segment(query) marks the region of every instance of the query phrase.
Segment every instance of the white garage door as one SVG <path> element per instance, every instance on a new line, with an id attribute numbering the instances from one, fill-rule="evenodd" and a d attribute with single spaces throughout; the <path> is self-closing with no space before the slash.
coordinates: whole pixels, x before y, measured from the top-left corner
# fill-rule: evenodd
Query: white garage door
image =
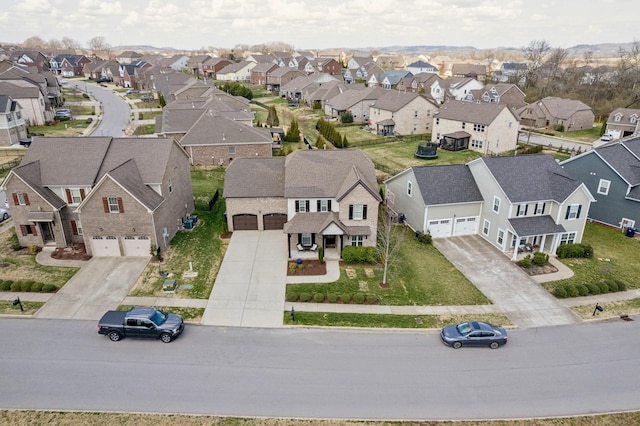
<path id="1" fill-rule="evenodd" d="M 125 256 L 150 256 L 150 238 L 143 236 L 127 236 L 129 237 L 124 237 L 123 242 Z"/>
<path id="2" fill-rule="evenodd" d="M 451 236 L 451 231 L 452 219 L 442 219 L 438 220 L 428 221 L 428 226 L 427 228 L 430 233 L 432 237 L 446 237 Z"/>
<path id="3" fill-rule="evenodd" d="M 92 239 L 93 252 L 93 256 L 98 257 L 115 256 L 119 256 L 121 255 L 117 237 L 109 236 L 105 237 L 99 236 L 93 236 Z"/>
<path id="4" fill-rule="evenodd" d="M 469 217 L 465 218 L 456 218 L 454 227 L 453 236 L 467 235 L 471 235 L 477 233 L 478 224 L 479 222 L 478 217 Z"/>

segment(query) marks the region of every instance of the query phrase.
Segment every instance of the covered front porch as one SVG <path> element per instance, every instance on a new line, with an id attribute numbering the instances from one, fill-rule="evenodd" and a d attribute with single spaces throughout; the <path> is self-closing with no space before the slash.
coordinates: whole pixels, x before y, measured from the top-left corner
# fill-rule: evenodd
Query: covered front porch
<path id="1" fill-rule="evenodd" d="M 288 255 L 290 259 L 293 258 L 310 259 L 319 257 L 317 251 L 321 246 L 325 257 L 336 258 L 340 258 L 346 232 L 346 227 L 339 221 L 337 212 L 311 212 L 309 213 L 298 213 L 284 225 L 284 231 L 288 237 Z"/>
<path id="2" fill-rule="evenodd" d="M 552 217 L 548 215 L 538 216 L 516 218 L 508 219 L 512 229 L 507 231 L 507 237 L 510 242 L 509 249 L 506 254 L 511 256 L 511 260 L 515 261 L 523 259 L 528 255 L 532 255 L 536 252 L 543 252 L 551 255 L 555 254 L 561 235 L 566 232 L 565 228 L 560 224 L 556 224 Z"/>

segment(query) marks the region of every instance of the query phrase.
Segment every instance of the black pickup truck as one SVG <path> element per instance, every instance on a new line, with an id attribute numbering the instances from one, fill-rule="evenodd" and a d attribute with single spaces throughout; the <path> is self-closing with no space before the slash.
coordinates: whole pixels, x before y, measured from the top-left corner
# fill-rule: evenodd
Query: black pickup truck
<path id="1" fill-rule="evenodd" d="M 113 341 L 118 341 L 125 337 L 130 337 L 159 339 L 166 343 L 170 342 L 181 334 L 184 328 L 184 322 L 180 315 L 166 313 L 154 308 L 133 308 L 128 311 L 107 311 L 100 320 L 98 324 L 98 333 L 106 335 Z"/>

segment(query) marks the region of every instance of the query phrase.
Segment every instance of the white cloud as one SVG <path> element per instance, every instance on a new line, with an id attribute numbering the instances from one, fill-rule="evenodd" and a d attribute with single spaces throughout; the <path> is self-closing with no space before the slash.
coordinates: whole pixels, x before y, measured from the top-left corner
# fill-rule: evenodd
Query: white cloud
<path id="1" fill-rule="evenodd" d="M 634 9 L 635 0 L 539 0 L 534 2 L 529 0 L 450 0 L 445 3 L 434 0 L 407 0 L 400 2 L 363 0 L 167 0 L 2 0 L 3 6 L 0 12 L 0 42 L 20 42 L 32 36 L 39 36 L 44 39 L 70 37 L 83 44 L 96 35 L 103 36 L 110 45 L 143 44 L 195 49 L 204 46 L 232 47 L 238 44 L 259 44 L 282 40 L 299 48 L 345 47 L 380 47 L 394 45 L 464 45 L 486 48 L 504 46 L 521 47 L 536 39 L 546 39 L 552 46 L 567 47 L 580 43 L 625 42 L 640 38 L 632 13 L 617 14 L 613 11 Z"/>

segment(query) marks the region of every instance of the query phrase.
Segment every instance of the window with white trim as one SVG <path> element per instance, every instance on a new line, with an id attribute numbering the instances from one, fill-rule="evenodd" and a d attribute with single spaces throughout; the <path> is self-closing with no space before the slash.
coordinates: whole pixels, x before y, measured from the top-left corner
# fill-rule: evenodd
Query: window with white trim
<path id="1" fill-rule="evenodd" d="M 598 194 L 607 195 L 608 195 L 609 190 L 611 182 L 609 180 L 601 179 L 600 179 L 597 192 Z"/>
<path id="2" fill-rule="evenodd" d="M 502 248 L 504 241 L 504 231 L 500 229 L 498 230 L 497 239 L 497 244 L 501 246 Z"/>
<path id="3" fill-rule="evenodd" d="M 488 236 L 490 228 L 490 221 L 485 219 L 483 222 L 483 226 L 482 233 L 486 236 Z"/>
<path id="4" fill-rule="evenodd" d="M 304 246 L 311 246 L 312 244 L 312 238 L 311 233 L 305 233 L 301 234 L 301 244 Z"/>
<path id="5" fill-rule="evenodd" d="M 356 236 L 352 236 L 351 239 L 351 245 L 354 246 L 363 246 L 364 238 L 364 236 L 360 235 Z"/>
<path id="6" fill-rule="evenodd" d="M 496 196 L 494 196 L 493 206 L 492 208 L 493 212 L 498 213 L 499 213 L 500 205 L 500 198 L 499 198 Z"/>
<path id="7" fill-rule="evenodd" d="M 517 217 L 526 216 L 528 208 L 527 204 L 523 203 L 518 205 L 516 215 Z"/>
<path id="8" fill-rule="evenodd" d="M 119 213 L 119 209 L 117 197 L 108 197 L 108 204 L 109 212 L 114 213 Z"/>
<path id="9" fill-rule="evenodd" d="M 172 179 L 169 179 L 168 184 L 168 189 L 169 193 L 172 193 Z"/>
<path id="10" fill-rule="evenodd" d="M 580 216 L 581 205 L 575 204 L 568 206 L 566 214 L 565 219 L 570 220 L 578 219 Z"/>
<path id="11" fill-rule="evenodd" d="M 407 181 L 407 195 L 411 197 L 412 195 L 412 183 L 411 181 Z"/>
<path id="12" fill-rule="evenodd" d="M 228 153 L 231 154 L 235 154 L 236 152 L 236 147 L 234 146 L 229 146 L 228 149 Z"/>
<path id="13" fill-rule="evenodd" d="M 535 211 L 535 215 L 543 215 L 544 213 L 545 203 L 543 202 L 538 202 L 536 205 Z"/>
<path id="14" fill-rule="evenodd" d="M 576 232 L 570 232 L 568 233 L 564 233 L 561 235 L 560 244 L 572 244 L 575 242 Z"/>
<path id="15" fill-rule="evenodd" d="M 20 192 L 16 193 L 16 194 L 19 206 L 20 205 L 27 205 L 27 199 L 25 193 Z"/>
<path id="16" fill-rule="evenodd" d="M 363 204 L 353 204 L 353 214 L 352 219 L 355 220 L 362 220 L 363 218 Z"/>
<path id="17" fill-rule="evenodd" d="M 395 195 L 391 190 L 387 189 L 386 194 L 386 198 L 388 203 L 394 204 L 395 202 Z"/>
<path id="18" fill-rule="evenodd" d="M 329 200 L 323 199 L 325 200 L 319 200 L 320 209 L 318 210 L 321 212 L 328 212 L 329 210 Z"/>
<path id="19" fill-rule="evenodd" d="M 485 125 L 478 124 L 474 124 L 474 126 L 473 130 L 477 132 L 485 132 Z"/>
<path id="20" fill-rule="evenodd" d="M 472 139 L 471 142 L 471 147 L 476 148 L 480 148 L 480 150 L 483 146 L 483 142 L 482 140 L 478 140 Z"/>
<path id="21" fill-rule="evenodd" d="M 72 204 L 78 204 L 82 202 L 82 198 L 81 194 L 80 189 L 69 189 L 70 192 Z"/>

